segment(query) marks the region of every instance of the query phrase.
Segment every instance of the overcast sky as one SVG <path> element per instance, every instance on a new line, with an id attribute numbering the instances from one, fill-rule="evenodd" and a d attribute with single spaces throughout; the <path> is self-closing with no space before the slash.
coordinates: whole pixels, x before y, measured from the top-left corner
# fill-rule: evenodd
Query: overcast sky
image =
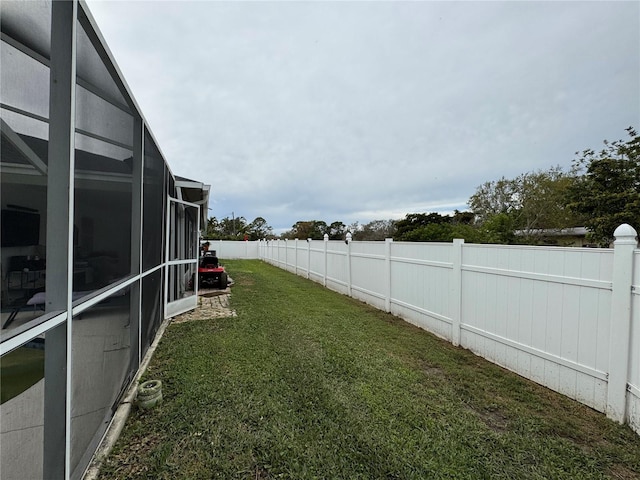
<path id="1" fill-rule="evenodd" d="M 482 182 L 558 165 L 569 167 L 576 151 L 602 147 L 602 140 L 624 139 L 626 126 L 640 127 L 640 2 L 444 2 L 250 2 L 89 0 L 89 6 L 160 147 L 175 174 L 212 184 L 209 217 L 264 217 L 278 234 L 301 219 L 366 223 L 375 219 L 403 218 L 406 213 L 464 210 L 468 199 Z"/>

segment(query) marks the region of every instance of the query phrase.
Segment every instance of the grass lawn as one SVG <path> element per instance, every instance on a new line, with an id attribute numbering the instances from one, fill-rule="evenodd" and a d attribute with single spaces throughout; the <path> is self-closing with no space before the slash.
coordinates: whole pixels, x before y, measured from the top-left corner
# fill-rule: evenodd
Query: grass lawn
<path id="1" fill-rule="evenodd" d="M 229 261 L 225 264 L 234 281 L 231 303 L 238 317 L 173 324 L 167 330 L 143 379 L 162 379 L 164 404 L 150 411 L 133 410 L 121 437 L 101 471 L 101 478 L 220 479 L 565 479 L 640 478 L 640 437 L 591 409 L 489 363 L 392 316 L 259 261 Z"/>

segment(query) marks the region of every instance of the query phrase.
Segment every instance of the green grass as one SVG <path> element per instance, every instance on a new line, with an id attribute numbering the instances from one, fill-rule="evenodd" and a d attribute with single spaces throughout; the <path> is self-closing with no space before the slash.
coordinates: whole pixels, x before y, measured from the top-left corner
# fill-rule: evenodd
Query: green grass
<path id="1" fill-rule="evenodd" d="M 134 410 L 116 447 L 103 466 L 100 478 L 220 479 L 561 479 L 640 478 L 640 437 L 589 408 L 528 381 L 391 316 L 259 261 L 228 261 L 225 266 L 236 283 L 232 289 L 232 305 L 238 317 L 175 324 L 168 328 L 143 379 L 158 378 L 163 381 L 164 404 L 150 411 Z"/>

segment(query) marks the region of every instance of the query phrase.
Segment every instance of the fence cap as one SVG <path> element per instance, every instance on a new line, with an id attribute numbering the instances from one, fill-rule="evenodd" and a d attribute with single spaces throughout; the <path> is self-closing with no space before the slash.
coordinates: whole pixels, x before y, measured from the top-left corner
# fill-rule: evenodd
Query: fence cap
<path id="1" fill-rule="evenodd" d="M 615 244 L 638 244 L 636 239 L 637 235 L 637 231 L 630 225 L 625 223 L 618 226 L 614 232 Z"/>

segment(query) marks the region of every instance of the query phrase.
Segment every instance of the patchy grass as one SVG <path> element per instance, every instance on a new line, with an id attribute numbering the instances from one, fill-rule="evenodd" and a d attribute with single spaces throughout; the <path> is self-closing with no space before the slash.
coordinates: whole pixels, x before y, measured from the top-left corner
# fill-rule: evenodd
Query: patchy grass
<path id="1" fill-rule="evenodd" d="M 257 261 L 227 261 L 226 267 L 236 282 L 232 290 L 232 306 L 238 317 L 170 325 L 144 377 L 162 379 L 164 403 L 151 411 L 133 411 L 118 444 L 102 468 L 101 478 L 286 479 L 565 479 L 640 478 L 640 438 L 628 428 L 609 421 L 603 415 L 492 364 L 385 313 L 329 291 L 316 284 Z"/>

